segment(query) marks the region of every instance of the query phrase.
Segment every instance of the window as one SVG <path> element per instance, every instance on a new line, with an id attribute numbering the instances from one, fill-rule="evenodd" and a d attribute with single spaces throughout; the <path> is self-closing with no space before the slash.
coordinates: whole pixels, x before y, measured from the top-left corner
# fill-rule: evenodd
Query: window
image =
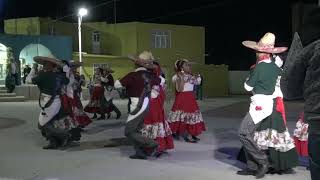
<path id="1" fill-rule="evenodd" d="M 94 32 L 93 33 L 93 37 L 92 35 L 93 38 L 93 42 L 100 42 L 100 32 L 96 31 Z"/>
<path id="2" fill-rule="evenodd" d="M 151 41 L 152 45 L 152 48 L 171 48 L 171 31 L 165 30 L 153 30 L 152 33 L 152 43 Z"/>

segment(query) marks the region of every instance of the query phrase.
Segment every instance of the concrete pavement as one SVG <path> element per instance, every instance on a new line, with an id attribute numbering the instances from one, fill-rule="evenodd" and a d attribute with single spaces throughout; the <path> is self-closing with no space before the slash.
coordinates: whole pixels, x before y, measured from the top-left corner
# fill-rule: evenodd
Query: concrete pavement
<path id="1" fill-rule="evenodd" d="M 188 144 L 181 141 L 175 141 L 175 149 L 159 159 L 152 159 L 145 161 L 128 159 L 128 157 L 133 151 L 132 147 L 124 146 L 109 148 L 102 147 L 110 138 L 123 138 L 123 123 L 125 122 L 126 102 L 122 100 L 115 101 L 123 113 L 123 117 L 119 120 L 96 121 L 87 127 L 79 146 L 64 150 L 42 150 L 42 146 L 46 144 L 37 127 L 37 121 L 39 110 L 37 102 L 4 103 L 0 103 L 0 180 L 5 178 L 27 180 L 133 180 L 158 180 L 162 179 L 175 180 L 250 180 L 255 177 L 236 176 L 235 172 L 244 165 L 235 160 L 240 144 L 237 135 L 237 130 L 243 115 L 248 108 L 248 99 L 242 97 L 218 98 L 204 100 L 199 103 L 208 129 L 204 134 L 200 136 L 201 140 L 198 144 Z M 286 179 L 295 180 L 310 180 L 309 172 L 303 167 L 297 167 L 295 175 L 267 175 L 264 179 L 282 180 Z M 287 103 L 288 123 L 291 131 L 295 124 L 297 115 L 302 107 L 302 103 L 296 102 Z M 172 101 L 167 101 L 166 109 L 170 108 Z"/>

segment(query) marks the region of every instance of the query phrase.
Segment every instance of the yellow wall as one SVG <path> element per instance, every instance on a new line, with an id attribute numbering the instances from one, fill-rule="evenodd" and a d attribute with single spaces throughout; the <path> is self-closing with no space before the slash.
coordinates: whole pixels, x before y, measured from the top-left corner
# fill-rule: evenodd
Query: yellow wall
<path id="1" fill-rule="evenodd" d="M 194 72 L 199 72 L 203 75 L 204 79 L 203 88 L 204 97 L 228 96 L 228 66 L 224 65 L 194 65 L 193 68 Z M 93 64 L 108 64 L 115 72 L 113 75 L 115 79 L 120 79 L 128 73 L 134 70 L 134 66 L 131 60 L 122 57 L 101 55 L 96 55 L 88 54 L 83 56 L 84 68 L 84 73 L 88 81 L 88 75 L 93 75 Z M 171 81 L 171 77 L 175 74 L 174 69 L 168 66 L 164 65 L 162 67 L 166 75 L 167 83 L 168 87 L 167 90 L 167 94 L 168 98 L 174 97 L 174 87 Z M 73 57 L 76 60 L 78 60 L 78 54 L 74 54 Z"/>
<path id="2" fill-rule="evenodd" d="M 4 20 L 4 32 L 7 34 L 27 35 L 40 35 L 40 21 L 38 17 L 33 17 L 29 18 L 25 18 L 13 19 Z"/>
<path id="3" fill-rule="evenodd" d="M 107 65 L 116 72 L 113 73 L 114 79 L 119 79 L 126 75 L 129 71 L 130 72 L 134 70 L 134 65 L 130 59 L 121 57 L 113 56 L 100 55 L 86 54 L 88 55 L 83 55 L 83 61 L 84 65 L 83 67 L 86 80 L 89 80 L 89 75 L 93 76 L 93 64 L 109 64 Z M 78 54 L 74 53 L 73 58 L 74 60 L 78 60 L 79 58 Z"/>
<path id="4" fill-rule="evenodd" d="M 203 27 L 184 26 L 178 25 L 157 24 L 145 23 L 138 23 L 138 51 L 140 52 L 144 50 L 151 50 L 156 57 L 159 57 L 162 64 L 171 65 L 173 66 L 174 62 L 179 58 L 184 58 L 189 59 L 196 62 L 200 64 L 205 64 L 205 56 L 204 58 L 205 50 L 205 31 Z M 167 30 L 171 31 L 171 48 L 159 48 L 153 49 L 152 46 L 151 34 L 153 29 L 163 30 Z"/>
<path id="5" fill-rule="evenodd" d="M 136 24 L 138 23 L 131 23 L 111 24 L 107 24 L 103 22 L 96 22 L 92 23 L 85 23 L 85 27 L 99 31 L 100 31 L 101 35 L 101 47 L 103 47 L 103 54 L 108 54 L 116 56 L 126 56 L 129 54 L 136 54 L 137 50 L 137 31 Z"/>
<path id="6" fill-rule="evenodd" d="M 198 65 L 193 65 L 192 70 L 193 68 L 193 72 L 197 72 L 202 74 L 204 80 L 203 83 L 203 96 L 209 98 L 207 97 L 227 96 L 229 93 L 229 89 L 228 78 L 229 74 L 227 65 L 204 65 L 196 64 Z M 175 72 L 172 67 L 169 67 L 164 65 L 162 68 L 166 75 L 167 83 L 168 87 L 167 90 L 168 96 L 172 98 L 174 95 L 175 86 L 172 84 L 171 79 Z"/>

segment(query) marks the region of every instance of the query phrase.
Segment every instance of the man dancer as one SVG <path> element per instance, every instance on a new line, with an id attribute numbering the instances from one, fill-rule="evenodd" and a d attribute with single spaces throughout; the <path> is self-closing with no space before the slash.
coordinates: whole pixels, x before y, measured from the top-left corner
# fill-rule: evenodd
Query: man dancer
<path id="1" fill-rule="evenodd" d="M 126 124 L 125 131 L 125 135 L 128 139 L 133 145 L 136 151 L 135 155 L 130 156 L 131 159 L 147 159 L 147 154 L 143 149 L 148 148 L 154 151 L 158 146 L 157 142 L 152 139 L 148 138 L 142 136 L 141 129 L 144 121 L 144 117 L 149 105 L 151 90 L 152 86 L 159 85 L 161 81 L 160 78 L 155 75 L 151 72 L 146 69 L 154 69 L 153 62 L 153 57 L 150 51 L 145 51 L 138 56 L 140 57 L 130 57 L 134 62 L 137 68 L 134 72 L 131 72 L 121 79 L 115 82 L 115 88 L 120 88 L 125 87 L 127 91 L 129 97 L 131 101 L 130 108 L 130 112 Z"/>
<path id="2" fill-rule="evenodd" d="M 266 33 L 260 40 L 259 42 L 248 41 L 244 41 L 243 45 L 256 51 L 257 63 L 255 67 L 251 72 L 244 86 L 247 91 L 252 91 L 253 95 L 251 98 L 251 102 L 249 111 L 241 123 L 239 131 L 240 140 L 243 146 L 247 161 L 247 169 L 236 173 L 240 175 L 255 175 L 257 179 L 262 178 L 268 170 L 269 166 L 267 155 L 261 150 L 258 147 L 254 140 L 254 133 L 264 119 L 272 114 L 274 101 L 272 95 L 274 92 L 277 79 L 280 74 L 281 70 L 276 64 L 271 61 L 271 54 L 284 52 L 287 48 L 285 47 L 274 47 L 275 41 L 275 35 L 271 33 Z"/>

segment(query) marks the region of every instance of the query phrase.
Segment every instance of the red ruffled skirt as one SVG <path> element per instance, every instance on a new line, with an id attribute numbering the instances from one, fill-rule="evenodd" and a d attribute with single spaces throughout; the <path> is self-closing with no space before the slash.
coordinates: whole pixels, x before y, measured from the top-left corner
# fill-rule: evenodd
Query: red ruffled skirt
<path id="1" fill-rule="evenodd" d="M 167 121 L 166 122 L 165 113 L 163 107 L 165 95 L 164 96 L 164 92 L 161 88 L 159 96 L 150 100 L 150 104 L 148 113 L 145 115 L 144 120 L 144 125 L 141 131 L 143 136 L 149 138 L 154 139 L 159 145 L 158 149 L 157 149 L 159 152 L 174 148 L 174 145 L 171 131 Z"/>
<path id="2" fill-rule="evenodd" d="M 79 96 L 75 95 L 74 94 L 74 98 L 71 98 L 65 95 L 63 96 L 62 97 L 62 101 L 65 113 L 66 112 L 68 112 L 73 121 L 73 123 L 77 126 L 84 127 L 91 123 L 92 122 L 91 120 L 86 114 L 83 109 L 83 107 Z"/>
<path id="3" fill-rule="evenodd" d="M 85 112 L 92 113 L 96 113 L 103 114 L 108 113 L 110 112 L 110 108 L 107 105 L 107 103 L 104 97 L 104 88 L 101 86 L 94 86 L 94 88 L 89 102 L 86 106 L 84 110 Z"/>
<path id="4" fill-rule="evenodd" d="M 308 157 L 308 141 L 302 141 L 300 140 L 296 137 L 294 137 L 294 140 L 297 152 L 300 156 Z"/>
<path id="5" fill-rule="evenodd" d="M 171 129 L 173 133 L 176 133 L 181 135 L 185 133 L 187 133 L 193 136 L 197 136 L 201 134 L 202 132 L 206 130 L 206 129 L 202 116 L 195 98 L 193 92 L 177 92 L 176 95 L 175 99 L 171 112 L 169 113 L 168 120 Z"/>

